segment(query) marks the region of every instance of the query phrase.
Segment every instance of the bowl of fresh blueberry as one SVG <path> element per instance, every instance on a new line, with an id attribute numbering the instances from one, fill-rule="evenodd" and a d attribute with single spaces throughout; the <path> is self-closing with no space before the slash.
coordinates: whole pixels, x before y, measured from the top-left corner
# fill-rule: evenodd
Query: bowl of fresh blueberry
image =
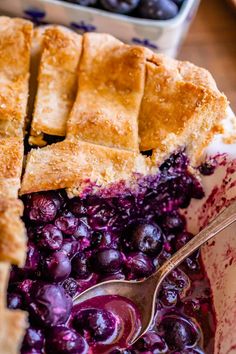
<path id="1" fill-rule="evenodd" d="M 159 52 L 172 56 L 176 55 L 186 33 L 197 10 L 200 0 L 13 0 L 0 0 L 0 11 L 11 15 L 29 18 L 37 24 L 58 23 L 72 28 L 80 33 L 95 31 L 109 33 L 125 42 L 132 44 L 143 45 Z"/>

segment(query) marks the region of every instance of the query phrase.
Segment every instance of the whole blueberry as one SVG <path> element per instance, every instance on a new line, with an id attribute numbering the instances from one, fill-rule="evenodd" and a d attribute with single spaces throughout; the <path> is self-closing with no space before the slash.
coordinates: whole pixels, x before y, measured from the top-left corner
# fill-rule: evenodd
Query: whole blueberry
<path id="1" fill-rule="evenodd" d="M 37 329 L 32 327 L 29 327 L 26 331 L 25 336 L 23 342 L 23 348 L 27 348 L 27 349 L 31 348 L 33 349 L 40 350 L 43 348 L 44 342 L 44 338 L 43 333 L 41 329 Z"/>
<path id="2" fill-rule="evenodd" d="M 168 349 L 166 344 L 163 338 L 161 338 L 158 334 L 153 331 L 149 331 L 141 337 L 134 345 L 134 348 L 139 352 L 144 353 L 148 352 L 149 353 L 167 353 Z"/>
<path id="3" fill-rule="evenodd" d="M 76 253 L 80 251 L 81 247 L 81 243 L 75 240 L 65 239 L 63 242 L 60 252 L 62 252 L 70 258 L 73 257 Z"/>
<path id="4" fill-rule="evenodd" d="M 72 306 L 72 301 L 71 297 L 67 294 L 62 286 L 53 284 L 40 284 L 36 290 L 34 295 L 34 299 L 30 305 L 30 312 L 33 319 L 38 322 L 42 325 L 47 326 L 53 326 L 61 324 L 64 324 L 67 320 L 70 314 Z"/>
<path id="5" fill-rule="evenodd" d="M 176 212 L 173 213 L 165 215 L 162 219 L 162 227 L 169 232 L 182 232 L 185 226 L 185 219 L 181 215 Z"/>
<path id="6" fill-rule="evenodd" d="M 85 331 L 89 332 L 91 337 L 97 341 L 106 341 L 114 332 L 116 328 L 116 320 L 113 314 L 109 311 L 102 309 L 96 309 L 90 308 L 92 309 L 82 309 L 75 315 L 73 324 L 76 330 L 83 335 Z"/>
<path id="7" fill-rule="evenodd" d="M 128 244 L 130 242 L 130 246 L 131 250 L 138 251 L 140 251 L 149 255 L 157 255 L 161 252 L 163 245 L 163 234 L 161 230 L 157 224 L 151 223 L 144 224 L 140 223 L 141 224 L 137 224 L 131 228 L 130 234 L 127 234 L 127 239 Z M 130 237 L 130 241 L 129 240 Z"/>
<path id="8" fill-rule="evenodd" d="M 65 280 L 70 274 L 71 272 L 71 262 L 67 255 L 64 252 L 60 251 L 54 253 L 45 259 L 45 266 L 46 276 L 53 281 L 57 282 Z"/>
<path id="9" fill-rule="evenodd" d="M 176 305 L 178 298 L 178 294 L 177 290 L 173 289 L 163 289 L 160 294 L 160 300 L 163 305 L 167 307 L 171 307 L 175 305 Z"/>
<path id="10" fill-rule="evenodd" d="M 82 237 L 89 238 L 90 238 L 91 234 L 89 227 L 84 222 L 79 220 L 77 228 L 74 234 L 72 235 L 77 239 L 78 239 Z"/>
<path id="11" fill-rule="evenodd" d="M 83 216 L 87 214 L 87 210 L 84 203 L 83 204 L 82 200 L 76 197 L 70 200 L 68 205 L 69 207 L 69 209 L 74 215 L 79 216 Z M 96 0 L 84 0 L 86 3 L 86 1 L 90 2 L 96 2 Z"/>
<path id="12" fill-rule="evenodd" d="M 179 250 L 180 249 L 193 238 L 193 234 L 190 233 L 186 231 L 182 232 L 181 234 L 177 235 L 175 242 L 175 246 L 176 250 Z"/>
<path id="13" fill-rule="evenodd" d="M 177 350 L 177 351 L 185 349 L 186 346 L 193 346 L 196 342 L 198 338 L 198 336 L 196 330 L 192 324 L 188 321 L 182 318 L 175 316 L 167 316 L 162 320 L 161 325 L 161 329 L 162 327 L 163 331 L 164 338 L 167 343 L 170 350 Z"/>
<path id="14" fill-rule="evenodd" d="M 98 250 L 92 257 L 91 260 L 91 264 L 95 273 L 114 273 L 118 272 L 121 268 L 123 263 L 123 257 L 121 252 L 115 249 L 100 249 L 102 250 Z"/>
<path id="15" fill-rule="evenodd" d="M 74 330 L 68 328 L 64 326 L 55 326 L 50 329 L 47 334 L 45 347 L 48 354 L 86 354 L 88 349 L 88 345 L 84 338 Z"/>
<path id="16" fill-rule="evenodd" d="M 92 247 L 96 249 L 98 248 L 102 249 L 103 248 L 112 248 L 116 249 L 118 246 L 118 238 L 116 234 L 110 231 L 107 231 L 103 232 L 94 232 L 92 236 Z"/>
<path id="17" fill-rule="evenodd" d="M 119 13 L 123 14 L 127 14 L 134 10 L 138 5 L 140 0 L 100 0 L 100 3 L 103 8 L 111 12 Z"/>
<path id="18" fill-rule="evenodd" d="M 75 217 L 71 215 L 67 216 L 68 215 L 62 215 L 55 220 L 55 223 L 56 227 L 66 235 L 72 235 L 77 231 L 78 223 L 78 219 Z"/>
<path id="19" fill-rule="evenodd" d="M 15 293 L 12 293 L 8 294 L 7 300 L 8 308 L 11 309 L 18 309 L 22 308 L 23 303 L 21 294 Z"/>
<path id="20" fill-rule="evenodd" d="M 72 269 L 74 276 L 75 276 L 81 279 L 87 278 L 90 274 L 91 273 L 89 269 L 88 262 L 88 260 L 84 252 L 79 252 L 73 257 L 72 262 Z"/>
<path id="21" fill-rule="evenodd" d="M 49 222 L 54 220 L 58 211 L 59 202 L 58 201 L 53 192 L 48 192 L 44 193 L 39 193 L 31 194 L 27 199 L 25 205 L 25 214 L 31 221 L 40 222 Z"/>
<path id="22" fill-rule="evenodd" d="M 73 298 L 77 292 L 78 288 L 78 284 L 76 280 L 73 278 L 67 278 L 67 279 L 63 281 L 62 285 L 66 292 Z"/>
<path id="23" fill-rule="evenodd" d="M 38 235 L 38 245 L 43 248 L 52 250 L 57 251 L 55 250 L 60 250 L 61 246 L 62 246 L 63 238 L 62 232 L 54 225 L 52 224 L 47 224 L 41 229 Z"/>
<path id="24" fill-rule="evenodd" d="M 128 278 L 131 279 L 142 277 L 146 277 L 150 275 L 154 270 L 154 266 L 152 260 L 146 255 L 140 252 L 134 252 L 127 255 L 125 263 L 126 272 L 128 273 Z"/>
<path id="25" fill-rule="evenodd" d="M 208 176 L 213 174 L 216 168 L 216 164 L 214 163 L 208 162 L 204 162 L 206 163 L 202 163 L 199 167 L 199 170 L 202 175 Z"/>
<path id="26" fill-rule="evenodd" d="M 138 13 L 141 17 L 149 19 L 163 20 L 167 20 L 175 17 L 178 13 L 178 7 L 173 1 L 169 0 L 141 0 L 139 5 L 138 8 Z"/>

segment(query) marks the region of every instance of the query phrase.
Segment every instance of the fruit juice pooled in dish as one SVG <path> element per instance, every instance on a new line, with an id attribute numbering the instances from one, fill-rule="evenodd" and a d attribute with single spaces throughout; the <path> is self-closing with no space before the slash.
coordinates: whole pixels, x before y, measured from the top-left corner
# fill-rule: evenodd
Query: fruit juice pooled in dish
<path id="1" fill-rule="evenodd" d="M 137 307 L 133 302 L 126 298 L 118 295 L 106 295 L 94 297 L 74 306 L 72 312 L 72 317 L 71 324 L 80 334 L 84 336 L 92 349 L 93 354 L 106 353 L 110 353 L 116 349 L 125 349 L 130 346 L 130 341 L 140 332 L 141 326 L 140 313 Z"/>
<path id="2" fill-rule="evenodd" d="M 148 182 L 151 185 L 136 195 L 128 194 L 124 196 L 112 197 L 92 196 L 69 198 L 64 190 L 33 193 L 23 197 L 25 209 L 23 218 L 28 232 L 28 253 L 24 269 L 13 267 L 8 290 L 8 307 L 12 309 L 23 309 L 30 313 L 29 319 L 30 325 L 26 332 L 21 351 L 22 354 L 36 353 L 57 354 L 111 353 L 116 354 L 164 353 L 199 354 L 213 352 L 215 324 L 211 290 L 198 251 L 188 258 L 164 280 L 156 301 L 156 312 L 154 321 L 148 332 L 132 346 L 125 345 L 130 331 L 137 331 L 140 320 L 136 310 L 128 303 L 130 316 L 123 328 L 125 335 L 120 344 L 121 349 L 111 349 L 111 343 L 117 332 L 119 314 L 117 304 L 121 301 L 120 297 L 110 298 L 103 302 L 100 310 L 88 314 L 90 321 L 83 320 L 83 312 L 78 311 L 78 305 L 73 305 L 73 299 L 84 290 L 102 281 L 114 279 L 140 280 L 150 275 L 193 236 L 187 229 L 185 218 L 179 213 L 178 208 L 186 209 L 192 198 L 202 199 L 204 193 L 199 181 L 188 171 L 188 159 L 182 151 L 173 155 L 160 166 L 160 174 Z M 101 328 L 95 323 L 101 319 Z M 88 307 L 98 308 L 93 304 L 89 303 Z M 76 316 L 82 317 L 76 321 Z"/>

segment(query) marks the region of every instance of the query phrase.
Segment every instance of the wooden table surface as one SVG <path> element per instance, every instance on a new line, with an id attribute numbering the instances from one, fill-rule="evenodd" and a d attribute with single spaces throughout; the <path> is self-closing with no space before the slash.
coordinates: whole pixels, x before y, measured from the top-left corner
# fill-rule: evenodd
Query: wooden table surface
<path id="1" fill-rule="evenodd" d="M 192 25 L 179 55 L 180 59 L 188 60 L 200 66 L 207 68 L 213 75 L 218 85 L 219 89 L 225 93 L 229 100 L 233 109 L 236 113 L 236 12 L 231 11 L 225 0 L 202 0 L 198 13 Z"/>

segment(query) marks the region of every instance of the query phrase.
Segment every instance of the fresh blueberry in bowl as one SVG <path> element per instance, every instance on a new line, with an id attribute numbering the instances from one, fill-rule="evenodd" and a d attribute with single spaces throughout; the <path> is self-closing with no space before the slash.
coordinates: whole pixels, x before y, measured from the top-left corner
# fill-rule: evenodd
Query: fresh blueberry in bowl
<path id="1" fill-rule="evenodd" d="M 73 322 L 74 327 L 82 336 L 85 332 L 89 333 L 90 340 L 101 341 L 105 341 L 115 333 L 116 327 L 116 319 L 111 312 L 104 309 L 98 309 L 93 308 L 89 309 L 81 309 L 75 316 Z"/>
<path id="2" fill-rule="evenodd" d="M 46 342 L 46 352 L 49 354 L 86 354 L 88 351 L 88 345 L 85 339 L 78 333 L 74 330 L 66 327 L 67 326 L 54 326 L 47 331 Z"/>
<path id="3" fill-rule="evenodd" d="M 127 14 L 134 10 L 138 5 L 140 1 L 141 0 L 100 0 L 101 7 L 108 11 L 123 14 Z"/>
<path id="4" fill-rule="evenodd" d="M 64 324 L 67 320 L 70 314 L 72 306 L 72 301 L 70 296 L 66 293 L 64 289 L 61 285 L 49 284 L 39 284 L 35 291 L 32 301 L 29 306 L 32 319 L 38 323 L 44 326 L 53 326 L 61 324 Z"/>
<path id="5" fill-rule="evenodd" d="M 141 0 L 139 5 L 138 8 L 138 13 L 140 17 L 149 19 L 160 20 L 167 20 L 175 17 L 178 13 L 178 6 L 171 0 Z"/>

